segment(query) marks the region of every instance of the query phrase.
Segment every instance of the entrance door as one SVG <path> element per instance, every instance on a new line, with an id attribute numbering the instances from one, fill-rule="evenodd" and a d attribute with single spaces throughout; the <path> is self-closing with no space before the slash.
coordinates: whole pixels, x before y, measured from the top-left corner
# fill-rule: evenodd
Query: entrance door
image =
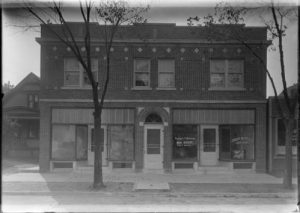
<path id="1" fill-rule="evenodd" d="M 94 136 L 94 128 L 93 126 L 89 126 L 89 141 L 88 158 L 88 164 L 90 165 L 94 165 L 94 143 L 95 145 Z M 102 164 L 103 166 L 107 166 L 107 131 L 106 126 L 102 126 L 101 129 L 101 140 L 102 140 L 104 145 L 102 155 Z"/>
<path id="2" fill-rule="evenodd" d="M 201 126 L 201 135 L 200 154 L 200 164 L 206 166 L 211 165 L 211 166 L 219 164 L 218 163 L 219 144 L 218 137 L 218 126 Z"/>
<path id="3" fill-rule="evenodd" d="M 144 168 L 147 169 L 163 169 L 163 142 L 164 144 L 163 137 L 163 126 L 161 125 L 145 125 L 144 132 L 145 132 L 144 137 Z"/>

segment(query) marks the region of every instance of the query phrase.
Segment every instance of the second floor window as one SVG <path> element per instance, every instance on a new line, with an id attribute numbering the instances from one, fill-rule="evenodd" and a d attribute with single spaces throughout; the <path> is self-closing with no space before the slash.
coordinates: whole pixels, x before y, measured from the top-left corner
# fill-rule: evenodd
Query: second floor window
<path id="1" fill-rule="evenodd" d="M 29 94 L 28 97 L 28 107 L 33 109 L 38 108 L 39 98 L 37 94 Z"/>
<path id="2" fill-rule="evenodd" d="M 64 61 L 64 85 L 67 86 L 77 86 L 81 87 L 89 85 L 90 83 L 86 72 L 81 65 L 79 61 L 74 58 L 66 58 Z M 92 72 L 95 80 L 98 81 L 98 60 L 96 59 L 92 59 L 91 62 Z"/>
<path id="3" fill-rule="evenodd" d="M 150 60 L 144 59 L 135 59 L 134 62 L 134 87 L 138 87 L 145 88 L 143 87 L 149 88 L 150 86 Z"/>
<path id="4" fill-rule="evenodd" d="M 244 61 L 242 60 L 211 60 L 210 63 L 210 88 L 217 89 L 221 89 L 225 88 L 232 89 L 230 88 L 238 89 L 242 89 L 244 86 Z"/>
<path id="5" fill-rule="evenodd" d="M 175 61 L 173 60 L 158 60 L 158 87 L 163 88 L 174 88 L 175 86 Z"/>

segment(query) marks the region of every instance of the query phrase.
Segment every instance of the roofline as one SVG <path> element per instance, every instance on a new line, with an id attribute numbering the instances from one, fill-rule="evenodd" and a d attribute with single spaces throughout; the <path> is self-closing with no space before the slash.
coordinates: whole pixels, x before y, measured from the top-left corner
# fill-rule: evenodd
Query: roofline
<path id="1" fill-rule="evenodd" d="M 36 78 L 39 82 L 32 82 L 30 83 L 40 84 L 40 78 L 35 74 L 32 72 L 30 72 L 27 76 L 22 79 L 14 88 L 5 94 L 3 98 L 3 102 L 8 100 L 8 98 L 9 98 L 15 93 L 21 89 L 24 84 L 24 83 L 29 76 L 32 75 Z"/>

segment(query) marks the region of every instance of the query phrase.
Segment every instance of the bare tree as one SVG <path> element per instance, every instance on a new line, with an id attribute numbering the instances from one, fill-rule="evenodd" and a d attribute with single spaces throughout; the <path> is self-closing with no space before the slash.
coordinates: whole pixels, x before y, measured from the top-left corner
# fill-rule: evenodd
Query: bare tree
<path id="1" fill-rule="evenodd" d="M 144 13 L 148 11 L 149 7 L 130 7 L 128 3 L 124 1 L 108 1 L 95 6 L 92 1 L 88 0 L 84 1 L 80 1 L 79 4 L 80 18 L 81 16 L 84 26 L 84 52 L 80 51 L 81 42 L 76 39 L 74 32 L 66 18 L 64 8 L 60 2 L 54 1 L 46 6 L 42 7 L 36 7 L 34 4 L 26 3 L 24 9 L 63 44 L 72 50 L 72 52 L 83 68 L 87 76 L 92 88 L 92 92 L 94 111 L 93 115 L 94 119 L 95 148 L 93 189 L 99 189 L 104 187 L 102 169 L 102 153 L 103 141 L 101 141 L 101 117 L 105 96 L 107 92 L 109 81 L 111 61 L 111 49 L 113 45 L 115 36 L 119 26 L 121 25 L 146 22 L 146 20 L 143 16 Z M 104 85 L 100 87 L 98 81 L 93 74 L 92 69 L 91 51 L 92 41 L 91 36 L 92 20 L 94 17 L 94 21 L 104 25 L 103 41 L 105 46 L 106 64 L 103 78 L 104 80 Z M 54 27 L 54 24 L 58 24 L 60 27 Z"/>
<path id="2" fill-rule="evenodd" d="M 228 39 L 233 39 L 239 42 L 247 48 L 258 60 L 264 69 L 273 89 L 280 116 L 283 119 L 286 132 L 285 138 L 286 156 L 286 165 L 283 183 L 286 188 L 292 188 L 292 135 L 295 124 L 297 101 L 297 93 L 289 94 L 286 81 L 286 71 L 284 59 L 283 42 L 283 38 L 286 34 L 288 28 L 288 24 L 296 19 L 297 19 L 297 8 L 292 6 L 284 6 L 272 1 L 268 4 L 264 4 L 259 7 L 249 7 L 233 6 L 229 3 L 223 2 L 218 3 L 215 8 L 214 13 L 203 17 L 189 17 L 187 20 L 189 25 L 199 24 L 206 26 L 210 26 L 210 36 L 214 39 L 220 39 L 225 37 Z M 275 47 L 275 41 L 278 42 L 277 47 L 279 51 L 279 56 L 281 75 L 281 83 L 283 87 L 283 97 L 279 96 L 272 76 L 263 57 L 255 50 L 255 48 L 244 39 L 245 32 L 243 26 L 247 15 L 252 13 L 259 14 L 268 31 L 269 37 L 273 43 L 273 47 Z"/>

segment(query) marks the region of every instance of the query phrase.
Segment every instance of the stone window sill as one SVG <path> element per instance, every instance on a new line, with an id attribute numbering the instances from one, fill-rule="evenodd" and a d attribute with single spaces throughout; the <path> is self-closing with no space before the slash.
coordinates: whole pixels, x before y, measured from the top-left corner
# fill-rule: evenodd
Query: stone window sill
<path id="1" fill-rule="evenodd" d="M 152 88 L 148 87 L 135 87 L 131 88 L 131 90 L 152 90 Z"/>
<path id="2" fill-rule="evenodd" d="M 209 91 L 246 91 L 246 88 L 208 88 Z"/>
<path id="3" fill-rule="evenodd" d="M 176 90 L 176 88 L 167 88 L 160 87 L 156 88 L 156 90 Z"/>

